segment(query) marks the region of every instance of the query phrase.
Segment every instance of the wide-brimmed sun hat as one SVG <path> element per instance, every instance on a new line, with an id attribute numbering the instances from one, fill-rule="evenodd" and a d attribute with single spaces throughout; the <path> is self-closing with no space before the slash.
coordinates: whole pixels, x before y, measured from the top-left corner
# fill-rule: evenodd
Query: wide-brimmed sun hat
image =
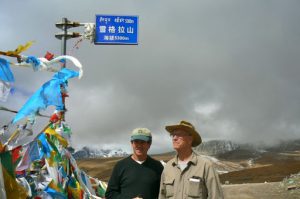
<path id="1" fill-rule="evenodd" d="M 151 141 L 150 142 L 152 141 L 152 137 L 151 132 L 149 129 L 145 128 L 137 128 L 133 130 L 131 134 L 131 141 L 138 140 L 142 140 L 147 142 Z"/>
<path id="2" fill-rule="evenodd" d="M 172 134 L 174 130 L 178 130 L 179 129 L 183 130 L 191 135 L 192 135 L 193 139 L 192 146 L 194 147 L 199 145 L 200 143 L 201 145 L 202 140 L 198 132 L 196 131 L 194 126 L 190 123 L 186 121 L 181 121 L 179 124 L 171 125 L 165 127 L 166 130 L 171 134 Z"/>

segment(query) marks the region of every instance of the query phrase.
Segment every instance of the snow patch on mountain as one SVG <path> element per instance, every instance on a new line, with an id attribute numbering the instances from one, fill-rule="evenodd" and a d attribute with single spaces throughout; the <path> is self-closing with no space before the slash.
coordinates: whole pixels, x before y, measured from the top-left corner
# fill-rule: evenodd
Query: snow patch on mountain
<path id="1" fill-rule="evenodd" d="M 77 159 L 93 158 L 110 157 L 124 157 L 129 155 L 128 153 L 123 150 L 119 148 L 111 149 L 99 149 L 87 147 L 86 146 L 81 149 L 74 152 L 76 153 L 73 153 L 74 158 Z"/>

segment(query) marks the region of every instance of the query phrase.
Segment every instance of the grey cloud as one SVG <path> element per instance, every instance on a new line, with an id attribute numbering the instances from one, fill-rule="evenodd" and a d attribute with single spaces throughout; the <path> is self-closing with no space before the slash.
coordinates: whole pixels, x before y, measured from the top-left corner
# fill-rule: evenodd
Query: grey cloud
<path id="1" fill-rule="evenodd" d="M 155 138 L 152 147 L 154 152 L 171 150 L 171 142 L 164 129 L 164 125 L 186 119 L 194 122 L 204 140 L 225 138 L 243 142 L 247 141 L 254 142 L 263 141 L 273 143 L 280 139 L 299 138 L 299 86 L 299 34 L 300 30 L 298 23 L 300 15 L 297 9 L 299 5 L 299 1 L 162 1 L 128 1 L 124 2 L 114 1 L 51 1 L 43 2 L 31 0 L 24 3 L 9 1 L 2 3 L 0 16 L 5 22 L 0 25 L 0 29 L 6 33 L 0 43 L 4 49 L 13 49 L 18 45 L 30 40 L 38 41 L 25 53 L 41 56 L 48 50 L 56 54 L 60 54 L 60 42 L 54 38 L 54 34 L 60 31 L 53 25 L 63 17 L 84 22 L 93 22 L 96 14 L 139 15 L 140 25 L 139 46 L 95 46 L 87 41 L 81 42 L 79 50 L 72 50 L 72 55 L 79 59 L 84 67 L 84 76 L 82 80 L 71 79 L 69 87 L 70 97 L 67 101 L 68 111 L 67 120 L 74 132 L 74 145 L 79 146 L 84 143 L 101 146 L 108 143 L 121 146 L 129 146 L 128 138 L 131 130 L 139 125 L 152 129 Z M 34 92 L 42 83 L 51 78 L 52 74 L 27 72 L 22 69 L 14 69 L 16 78 L 16 87 L 24 89 L 27 93 Z M 208 116 L 195 110 L 196 106 L 210 103 L 220 104 L 220 108 Z M 26 97 L 18 96 L 18 100 L 14 99 L 7 103 L 12 107 L 18 108 L 26 101 Z M 69 52 L 77 40 L 68 40 Z M 12 16 L 11 9 L 23 17 Z M 83 29 L 72 29 L 77 32 Z M 4 116 L 1 112 L 1 121 Z"/>

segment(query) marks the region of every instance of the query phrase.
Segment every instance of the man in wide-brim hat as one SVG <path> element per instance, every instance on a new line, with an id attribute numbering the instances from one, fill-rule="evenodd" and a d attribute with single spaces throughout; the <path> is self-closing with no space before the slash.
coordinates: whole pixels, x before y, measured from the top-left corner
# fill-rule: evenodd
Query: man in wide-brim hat
<path id="1" fill-rule="evenodd" d="M 176 151 L 177 155 L 167 163 L 161 177 L 160 192 L 159 199 L 172 198 L 176 199 L 193 198 L 200 198 L 221 199 L 223 198 L 223 194 L 219 178 L 210 160 L 197 154 L 192 148 L 198 146 L 202 141 L 201 137 L 192 124 L 186 121 L 182 121 L 178 124 L 165 126 L 165 128 L 169 133 L 172 138 L 173 147 Z"/>

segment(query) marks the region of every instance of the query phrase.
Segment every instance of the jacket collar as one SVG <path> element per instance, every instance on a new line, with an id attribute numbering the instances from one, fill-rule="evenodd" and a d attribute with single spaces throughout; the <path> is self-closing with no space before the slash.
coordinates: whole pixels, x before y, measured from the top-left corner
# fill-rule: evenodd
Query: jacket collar
<path id="1" fill-rule="evenodd" d="M 192 152 L 192 156 L 188 163 L 189 164 L 191 164 L 196 165 L 198 160 L 197 159 L 197 155 L 195 151 L 193 149 Z M 178 164 L 178 155 L 176 155 L 175 158 L 172 159 L 172 166 L 177 166 Z"/>

